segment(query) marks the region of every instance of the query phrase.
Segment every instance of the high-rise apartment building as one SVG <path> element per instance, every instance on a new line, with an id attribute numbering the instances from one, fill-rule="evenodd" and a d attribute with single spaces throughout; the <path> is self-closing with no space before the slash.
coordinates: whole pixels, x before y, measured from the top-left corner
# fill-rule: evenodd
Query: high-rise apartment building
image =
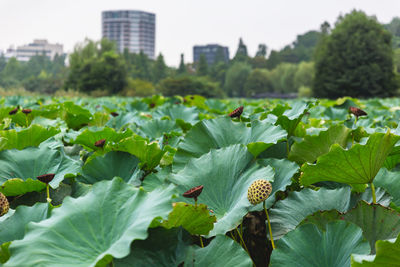
<path id="1" fill-rule="evenodd" d="M 46 40 L 37 39 L 33 41 L 34 42 L 26 45 L 20 46 L 19 45 L 16 49 L 12 47 L 6 50 L 5 57 L 8 59 L 15 56 L 18 61 L 29 61 L 31 57 L 38 55 L 43 55 L 47 56 L 52 61 L 57 54 L 60 56 L 64 54 L 63 49 L 63 45 L 59 44 L 51 44 Z"/>
<path id="2" fill-rule="evenodd" d="M 122 52 L 126 47 L 130 52 L 137 53 L 143 51 L 149 58 L 154 59 L 155 55 L 155 14 L 136 10 L 118 10 L 114 11 L 102 11 L 102 37 L 116 42 L 119 51 Z"/>
<path id="3" fill-rule="evenodd" d="M 195 46 L 193 48 L 193 62 L 198 62 L 200 58 L 201 54 L 203 54 L 206 58 L 208 65 L 213 65 L 216 60 L 220 60 L 225 62 L 229 62 L 229 48 L 216 44 L 207 44 L 209 45 Z"/>

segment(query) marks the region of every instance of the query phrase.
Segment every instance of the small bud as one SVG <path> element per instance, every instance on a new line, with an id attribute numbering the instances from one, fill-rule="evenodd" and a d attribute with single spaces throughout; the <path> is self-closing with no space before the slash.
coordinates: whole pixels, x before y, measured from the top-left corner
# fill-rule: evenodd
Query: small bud
<path id="1" fill-rule="evenodd" d="M 106 140 L 105 139 L 101 139 L 97 141 L 96 141 L 94 145 L 97 147 L 102 148 L 105 144 Z"/>
<path id="2" fill-rule="evenodd" d="M 22 113 L 27 114 L 31 113 L 33 111 L 30 109 L 24 109 L 23 108 Z"/>
<path id="3" fill-rule="evenodd" d="M 240 117 L 243 111 L 243 108 L 245 107 L 241 106 L 240 107 L 236 109 L 230 113 L 229 112 L 229 117 L 233 118 L 236 117 Z"/>
<path id="4" fill-rule="evenodd" d="M 38 176 L 37 177 L 38 180 L 44 183 L 49 184 L 53 179 L 55 175 L 54 173 L 48 173 L 50 174 L 45 174 Z"/>
<path id="5" fill-rule="evenodd" d="M 110 114 L 114 117 L 118 116 L 120 114 L 116 112 L 111 112 Z"/>
<path id="6" fill-rule="evenodd" d="M 269 181 L 262 179 L 253 182 L 248 189 L 248 195 L 247 195 L 249 202 L 253 205 L 255 205 L 262 202 L 268 198 L 272 190 L 272 186 Z"/>

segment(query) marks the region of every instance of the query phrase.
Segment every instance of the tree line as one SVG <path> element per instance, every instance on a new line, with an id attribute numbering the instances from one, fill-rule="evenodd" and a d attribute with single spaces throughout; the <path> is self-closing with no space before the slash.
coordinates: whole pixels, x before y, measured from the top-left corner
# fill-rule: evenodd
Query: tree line
<path id="1" fill-rule="evenodd" d="M 295 41 L 281 49 L 268 51 L 267 45 L 260 44 L 254 56 L 249 55 L 245 42 L 240 38 L 238 47 L 233 58 L 227 63 L 223 57 L 217 55 L 213 64 L 208 66 L 206 57 L 202 54 L 198 62 L 186 63 L 182 53 L 178 69 L 166 66 L 162 53 L 154 60 L 149 59 L 144 53 L 134 54 L 126 50 L 122 53 L 118 53 L 114 43 L 105 39 L 98 41 L 86 40 L 75 47 L 74 52 L 69 55 L 67 66 L 63 56 L 56 56 L 53 61 L 42 55 L 33 56 L 28 62 L 18 62 L 14 57 L 6 61 L 4 57 L 0 57 L 0 87 L 9 88 L 22 87 L 26 90 L 41 93 L 53 93 L 59 90 L 74 90 L 95 96 L 111 95 L 144 96 L 160 93 L 168 96 L 173 95 L 199 94 L 208 97 L 259 97 L 269 93 L 282 94 L 295 94 L 306 97 L 311 96 L 333 98 L 347 95 L 355 97 L 384 97 L 397 95 L 400 87 L 400 18 L 394 18 L 389 24 L 381 25 L 375 17 L 367 16 L 364 12 L 355 10 L 344 16 L 340 16 L 333 27 L 326 22 L 322 23 L 320 28 L 297 36 Z"/>

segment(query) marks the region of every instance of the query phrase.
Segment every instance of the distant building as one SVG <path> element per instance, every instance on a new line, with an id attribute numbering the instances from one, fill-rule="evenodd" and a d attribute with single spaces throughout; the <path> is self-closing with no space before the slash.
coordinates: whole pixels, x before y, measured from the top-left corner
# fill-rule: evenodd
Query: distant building
<path id="1" fill-rule="evenodd" d="M 15 49 L 14 47 L 10 47 L 10 48 L 6 50 L 5 57 L 8 59 L 15 56 L 18 61 L 29 61 L 31 57 L 38 55 L 43 55 L 47 56 L 52 61 L 56 55 L 60 55 L 60 56 L 64 54 L 63 49 L 63 45 L 59 44 L 51 44 L 46 40 L 41 40 L 37 39 L 39 40 L 34 40 L 34 42 L 27 45 L 19 46 Z"/>
<path id="2" fill-rule="evenodd" d="M 151 59 L 155 59 L 155 14 L 136 10 L 120 10 L 116 11 L 102 11 L 102 37 L 116 42 L 119 51 L 123 52 L 125 48 L 134 53 L 138 53 L 141 51 Z"/>
<path id="3" fill-rule="evenodd" d="M 199 46 L 194 46 L 193 49 L 193 62 L 198 62 L 200 58 L 201 54 L 204 54 L 206 58 L 208 65 L 212 65 L 215 61 L 219 59 L 224 61 L 225 62 L 229 62 L 229 48 L 227 47 L 221 46 L 217 44 L 207 44 L 209 45 Z"/>

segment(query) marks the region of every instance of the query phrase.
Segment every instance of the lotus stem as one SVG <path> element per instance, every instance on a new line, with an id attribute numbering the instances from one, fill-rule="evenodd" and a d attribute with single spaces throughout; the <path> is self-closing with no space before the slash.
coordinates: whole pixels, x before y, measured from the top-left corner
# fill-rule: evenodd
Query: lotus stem
<path id="1" fill-rule="evenodd" d="M 202 239 L 201 235 L 199 235 L 200 243 L 202 248 L 204 248 L 203 240 Z"/>
<path id="2" fill-rule="evenodd" d="M 47 198 L 47 202 L 50 203 L 51 203 L 52 200 L 51 200 L 49 192 L 49 184 L 46 185 Z"/>
<path id="3" fill-rule="evenodd" d="M 372 196 L 373 200 L 373 204 L 376 204 L 376 198 L 375 187 L 373 183 L 371 182 L 370 186 L 371 185 Z"/>
<path id="4" fill-rule="evenodd" d="M 233 231 L 230 232 L 232 238 L 236 243 L 237 241 L 232 232 Z"/>
<path id="5" fill-rule="evenodd" d="M 248 249 L 246 245 L 242 236 L 242 235 L 238 229 L 237 227 L 236 230 L 239 235 L 241 242 L 241 244 L 242 242 L 245 249 L 249 256 L 250 256 L 249 250 Z"/>
<path id="6" fill-rule="evenodd" d="M 287 157 L 289 154 L 289 137 L 286 143 Z"/>
<path id="7" fill-rule="evenodd" d="M 275 246 L 272 234 L 272 231 L 270 221 L 267 210 L 265 204 L 265 200 L 263 203 L 263 207 L 267 218 L 269 230 L 270 236 L 272 247 L 273 251 L 275 248 Z"/>

